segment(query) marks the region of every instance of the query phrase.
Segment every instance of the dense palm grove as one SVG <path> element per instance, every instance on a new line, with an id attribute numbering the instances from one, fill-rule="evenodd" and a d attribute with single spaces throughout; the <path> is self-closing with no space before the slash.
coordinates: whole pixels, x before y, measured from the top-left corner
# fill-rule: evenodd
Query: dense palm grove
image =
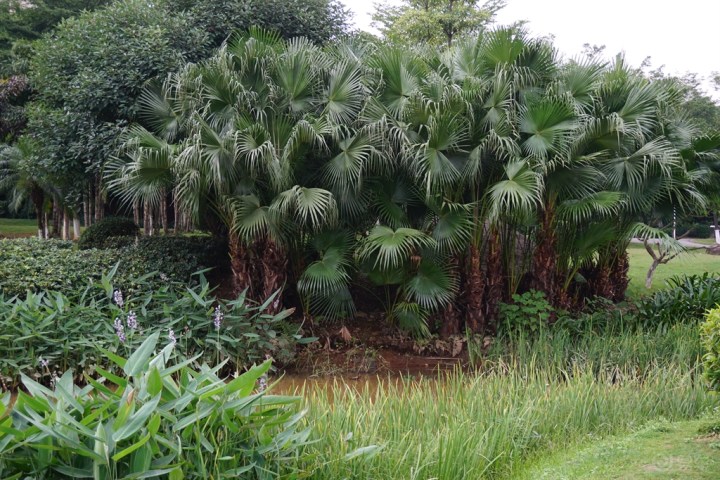
<path id="1" fill-rule="evenodd" d="M 559 308 L 576 308 L 593 295 L 621 301 L 627 285 L 627 246 L 632 236 L 664 236 L 645 222 L 655 211 L 670 206 L 680 210 L 704 204 L 704 183 L 712 180 L 714 138 L 701 138 L 681 113 L 682 93 L 672 82 L 649 80 L 618 57 L 611 65 L 587 61 L 560 61 L 552 45 L 515 29 L 496 29 L 443 50 L 409 50 L 352 41 L 321 48 L 301 39 L 286 41 L 259 29 L 233 38 L 209 59 L 170 75 L 161 88 L 149 89 L 142 96 L 141 124 L 132 127 L 121 154 L 103 170 L 109 190 L 131 204 L 142 201 L 151 212 L 169 199 L 176 208 L 212 230 L 228 234 L 234 286 L 260 300 L 283 288 L 286 302 L 300 303 L 306 315 L 343 319 L 362 307 L 353 300 L 366 288 L 378 293 L 389 320 L 420 337 L 437 328 L 446 333 L 492 329 L 499 303 L 518 291 L 539 289 Z"/>

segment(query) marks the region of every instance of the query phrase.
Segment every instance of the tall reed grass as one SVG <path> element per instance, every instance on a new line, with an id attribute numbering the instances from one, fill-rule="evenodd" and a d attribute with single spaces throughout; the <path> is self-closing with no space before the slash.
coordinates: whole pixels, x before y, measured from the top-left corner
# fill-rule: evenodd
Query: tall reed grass
<path id="1" fill-rule="evenodd" d="M 665 332 L 626 332 L 610 336 L 589 334 L 577 337 L 561 332 L 546 333 L 535 339 L 517 338 L 498 343 L 488 354 L 478 373 L 457 372 L 437 379 L 385 381 L 380 389 L 369 385 L 358 390 L 337 382 L 328 389 L 317 388 L 304 391 L 310 411 L 310 421 L 319 440 L 307 452 L 316 463 L 313 479 L 448 479 L 510 478 L 524 462 L 574 444 L 634 429 L 653 419 L 679 420 L 695 417 L 720 402 L 707 392 L 697 371 L 700 348 L 696 329 L 680 325 Z M 382 445 L 375 454 L 348 459 L 347 455 L 359 446 Z"/>

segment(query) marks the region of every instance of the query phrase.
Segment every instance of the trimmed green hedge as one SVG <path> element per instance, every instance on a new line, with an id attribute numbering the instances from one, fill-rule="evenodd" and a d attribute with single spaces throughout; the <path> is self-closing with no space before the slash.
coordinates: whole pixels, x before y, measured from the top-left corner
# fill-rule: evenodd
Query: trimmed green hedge
<path id="1" fill-rule="evenodd" d="M 151 290 L 168 283 L 176 283 L 183 286 L 191 281 L 191 274 L 197 271 L 222 265 L 226 256 L 226 247 L 222 242 L 211 237 L 146 237 L 135 239 L 128 236 L 119 241 L 116 237 L 106 240 L 114 248 L 79 250 L 73 248 L 72 242 L 53 240 L 23 239 L 0 240 L 0 292 L 6 296 L 25 295 L 27 291 L 36 292 L 46 290 L 59 291 L 71 297 L 80 295 L 91 280 L 99 280 L 101 273 L 119 263 L 115 284 L 128 291 Z"/>
<path id="2" fill-rule="evenodd" d="M 131 219 L 120 217 L 108 217 L 87 228 L 82 234 L 78 242 L 79 249 L 102 248 L 107 247 L 106 240 L 112 237 L 128 237 L 132 238 L 137 236 L 139 232 L 138 226 Z"/>

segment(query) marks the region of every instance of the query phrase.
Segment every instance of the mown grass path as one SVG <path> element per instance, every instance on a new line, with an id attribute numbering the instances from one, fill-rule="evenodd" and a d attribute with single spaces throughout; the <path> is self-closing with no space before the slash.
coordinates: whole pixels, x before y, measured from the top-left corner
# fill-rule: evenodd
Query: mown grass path
<path id="1" fill-rule="evenodd" d="M 621 480 L 641 480 L 645 479 L 662 480 L 678 479 L 689 480 L 717 480 L 720 476 L 720 435 L 707 433 L 707 429 L 713 423 L 707 420 L 697 420 L 673 423 L 661 422 L 654 423 L 631 435 L 603 440 L 578 449 L 572 449 L 562 454 L 541 459 L 535 465 L 516 477 L 517 479 L 588 480 L 612 479 Z M 720 423 L 716 419 L 715 426 Z"/>

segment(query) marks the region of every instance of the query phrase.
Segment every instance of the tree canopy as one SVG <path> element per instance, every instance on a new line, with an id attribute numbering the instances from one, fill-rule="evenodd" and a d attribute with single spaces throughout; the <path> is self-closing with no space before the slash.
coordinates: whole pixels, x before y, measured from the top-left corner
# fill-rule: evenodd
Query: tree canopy
<path id="1" fill-rule="evenodd" d="M 30 1 L 16 0 L 0 0 L 0 74 L 7 73 L 12 69 L 10 65 L 12 49 L 16 42 L 27 42 L 38 39 L 45 33 L 49 31 L 63 20 L 75 16 L 83 11 L 90 11 L 109 3 L 111 0 L 34 0 Z"/>
<path id="2" fill-rule="evenodd" d="M 373 17 L 374 24 L 380 31 L 386 40 L 392 43 L 410 45 L 426 44 L 431 45 L 450 45 L 461 36 L 476 34 L 491 23 L 495 15 L 505 4 L 505 0 L 490 0 L 481 5 L 478 0 L 405 0 L 399 5 L 390 5 L 376 2 Z"/>

